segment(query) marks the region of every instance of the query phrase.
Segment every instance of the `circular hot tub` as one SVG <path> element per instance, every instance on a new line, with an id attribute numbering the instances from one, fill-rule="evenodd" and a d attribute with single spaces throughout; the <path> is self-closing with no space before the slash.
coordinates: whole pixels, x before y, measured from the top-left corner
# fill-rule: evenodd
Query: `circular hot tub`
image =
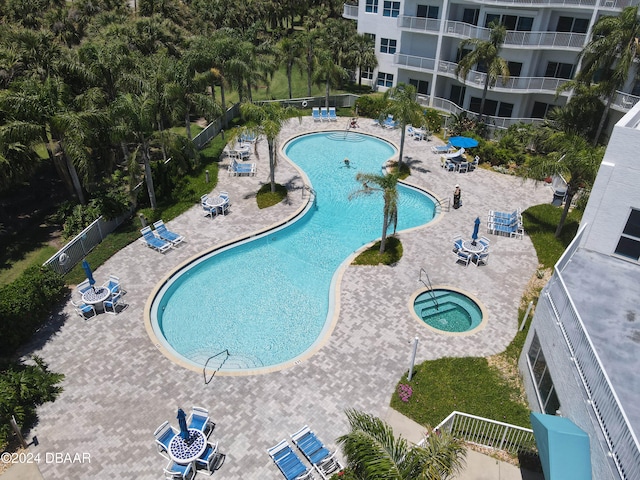
<path id="1" fill-rule="evenodd" d="M 411 304 L 413 312 L 419 320 L 429 327 L 442 333 L 451 334 L 470 334 L 485 324 L 485 316 L 483 310 L 479 304 L 468 295 L 462 292 L 448 288 L 434 288 L 417 292 L 412 298 Z"/>

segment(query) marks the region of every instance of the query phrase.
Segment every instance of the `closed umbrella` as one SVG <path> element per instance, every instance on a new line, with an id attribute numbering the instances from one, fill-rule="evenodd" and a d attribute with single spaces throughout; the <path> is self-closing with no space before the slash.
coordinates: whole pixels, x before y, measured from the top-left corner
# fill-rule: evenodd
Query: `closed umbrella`
<path id="1" fill-rule="evenodd" d="M 180 429 L 180 434 L 182 438 L 186 441 L 189 437 L 189 433 L 186 420 L 186 415 L 184 411 L 180 408 L 179 408 L 177 413 L 177 417 Z"/>
<path id="2" fill-rule="evenodd" d="M 474 229 L 472 235 L 472 245 L 476 246 L 476 240 L 478 239 L 479 231 L 479 227 L 481 222 L 479 218 L 480 217 L 477 217 L 474 223 Z"/>
<path id="3" fill-rule="evenodd" d="M 458 136 L 449 138 L 448 142 L 456 148 L 470 148 L 477 147 L 479 143 L 478 141 L 470 137 Z"/>
<path id="4" fill-rule="evenodd" d="M 91 287 L 93 287 L 96 282 L 93 276 L 91 268 L 89 264 L 86 260 L 83 260 L 82 265 L 83 270 L 84 269 L 85 273 Z"/>

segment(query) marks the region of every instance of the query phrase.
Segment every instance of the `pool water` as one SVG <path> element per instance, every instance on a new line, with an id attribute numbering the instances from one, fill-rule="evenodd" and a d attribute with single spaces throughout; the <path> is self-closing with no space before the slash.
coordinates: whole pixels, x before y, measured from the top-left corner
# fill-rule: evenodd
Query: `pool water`
<path id="1" fill-rule="evenodd" d="M 414 311 L 425 323 L 434 328 L 446 332 L 466 332 L 477 328 L 482 322 L 482 312 L 479 306 L 467 296 L 461 293 L 455 291 L 443 289 L 434 289 L 422 293 L 417 296 L 414 302 Z"/>
<path id="2" fill-rule="evenodd" d="M 316 194 L 316 199 L 299 218 L 283 227 L 204 256 L 177 273 L 161 288 L 152 305 L 151 318 L 156 337 L 172 352 L 191 364 L 202 367 L 212 355 L 227 349 L 231 355 L 224 363 L 222 370 L 259 369 L 288 362 L 305 353 L 323 336 L 333 317 L 334 276 L 350 253 L 381 236 L 383 201 L 379 192 L 349 200 L 349 196 L 361 186 L 355 179 L 357 172 L 380 173 L 382 164 L 397 152 L 393 146 L 379 139 L 360 134 L 335 132 L 306 135 L 293 140 L 284 147 L 285 154 L 306 173 Z M 432 198 L 419 190 L 399 185 L 398 230 L 424 225 L 434 218 L 435 207 Z M 344 158 L 350 158 L 350 168 L 345 167 Z"/>

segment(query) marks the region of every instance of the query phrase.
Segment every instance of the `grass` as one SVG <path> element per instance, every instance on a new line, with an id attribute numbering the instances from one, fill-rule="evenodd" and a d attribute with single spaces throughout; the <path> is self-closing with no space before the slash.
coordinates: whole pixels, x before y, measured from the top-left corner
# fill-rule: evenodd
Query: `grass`
<path id="1" fill-rule="evenodd" d="M 354 265 L 377 265 L 381 264 L 386 265 L 392 265 L 398 262 L 401 258 L 403 254 L 403 248 L 399 239 L 393 236 L 386 237 L 385 248 L 385 252 L 382 254 L 379 253 L 380 247 L 380 241 L 379 241 L 357 256 L 352 263 Z"/>
<path id="2" fill-rule="evenodd" d="M 41 265 L 58 251 L 52 246 L 45 244 L 39 244 L 38 247 L 31 246 L 24 254 L 21 259 L 6 263 L 6 268 L 0 269 L 0 286 L 5 285 L 14 281 L 28 268 L 33 265 Z"/>
<path id="3" fill-rule="evenodd" d="M 525 427 L 530 427 L 528 407 L 523 400 L 524 394 L 518 372 L 517 365 L 528 330 L 528 325 L 522 332 L 518 332 L 504 352 L 489 359 L 480 357 L 448 358 L 424 362 L 414 368 L 415 375 L 410 383 L 404 375 L 399 383 L 407 383 L 413 388 L 413 394 L 407 402 L 401 400 L 396 389 L 392 396 L 391 406 L 420 424 L 437 425 L 455 410 Z M 552 268 L 576 234 L 582 212 L 575 210 L 570 212 L 560 237 L 556 239 L 554 234 L 562 212 L 561 208 L 546 204 L 532 207 L 523 212 L 524 228 L 530 236 L 536 250 L 539 261 L 545 268 Z M 523 295 L 518 315 L 518 325 L 522 322 L 529 302 L 536 301 L 546 280 L 538 279 Z M 501 365 L 500 369 L 492 365 Z"/>
<path id="4" fill-rule="evenodd" d="M 271 184 L 270 182 L 261 186 L 257 194 L 256 199 L 258 208 L 261 209 L 267 208 L 277 204 L 283 201 L 287 196 L 287 191 L 286 187 L 280 184 L 275 183 L 275 192 L 271 192 Z"/>

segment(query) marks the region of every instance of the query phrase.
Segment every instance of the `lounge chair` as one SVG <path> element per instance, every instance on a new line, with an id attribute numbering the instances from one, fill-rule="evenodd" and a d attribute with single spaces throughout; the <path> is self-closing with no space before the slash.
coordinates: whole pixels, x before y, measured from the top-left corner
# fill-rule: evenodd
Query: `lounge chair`
<path id="1" fill-rule="evenodd" d="M 289 446 L 286 440 L 282 440 L 281 442 L 268 450 L 268 454 L 276 464 L 285 478 L 288 480 L 294 480 L 313 479 L 313 472 L 307 468 Z"/>
<path id="2" fill-rule="evenodd" d="M 306 425 L 297 432 L 291 435 L 292 440 L 305 457 L 314 467 L 324 480 L 329 478 L 332 474 L 341 470 L 342 466 L 335 456 L 337 452 L 331 453 L 311 430 Z"/>
<path id="3" fill-rule="evenodd" d="M 329 117 L 328 110 L 326 107 L 321 107 L 320 112 L 322 122 L 323 121 L 329 121 Z"/>
<path id="4" fill-rule="evenodd" d="M 211 422 L 210 419 L 208 410 L 201 407 L 194 406 L 187 420 L 188 428 L 192 428 L 200 430 L 207 436 L 212 432 L 215 427 L 215 423 Z"/>
<path id="5" fill-rule="evenodd" d="M 208 442 L 205 448 L 205 450 L 197 460 L 196 458 L 196 463 L 202 467 L 202 468 L 209 476 L 213 474 L 216 470 L 220 468 L 225 457 L 225 455 L 218 453 L 218 442 L 212 443 Z"/>
<path id="6" fill-rule="evenodd" d="M 255 175 L 256 171 L 256 163 L 242 163 L 238 162 L 234 158 L 228 168 L 229 175 L 237 176 L 242 175 Z"/>
<path id="7" fill-rule="evenodd" d="M 178 234 L 168 230 L 162 219 L 153 223 L 156 232 L 159 237 L 164 240 L 169 242 L 175 246 L 182 242 L 184 240 L 184 236 Z"/>
<path id="8" fill-rule="evenodd" d="M 393 115 L 388 115 L 386 119 L 384 120 L 383 125 L 386 128 L 392 129 L 397 128 L 398 124 L 399 123 L 393 120 Z"/>
<path id="9" fill-rule="evenodd" d="M 321 121 L 320 108 L 318 107 L 312 107 L 312 117 L 315 122 Z"/>
<path id="10" fill-rule="evenodd" d="M 432 146 L 431 149 L 433 153 L 438 154 L 445 154 L 451 151 L 454 147 L 449 143 L 445 144 L 447 145 L 441 146 Z"/>
<path id="11" fill-rule="evenodd" d="M 146 245 L 162 253 L 165 252 L 171 248 L 171 243 L 165 241 L 155 236 L 151 230 L 148 226 L 140 230 L 140 231 L 143 236 L 142 238 Z"/>
<path id="12" fill-rule="evenodd" d="M 245 132 L 240 135 L 240 142 L 243 143 L 247 143 L 252 144 L 256 142 L 257 140 L 257 136 L 255 132 L 252 132 L 248 131 L 250 132 Z"/>
<path id="13" fill-rule="evenodd" d="M 330 121 L 337 121 L 336 107 L 329 107 L 328 113 L 328 117 Z"/>
<path id="14" fill-rule="evenodd" d="M 75 312 L 83 318 L 87 319 L 97 315 L 97 313 L 94 306 L 87 304 L 83 302 L 75 303 L 71 298 L 71 302 L 74 307 Z"/>
<path id="15" fill-rule="evenodd" d="M 170 460 L 168 464 L 164 470 L 166 480 L 167 479 L 178 479 L 182 480 L 191 479 L 195 477 L 195 471 L 192 470 L 192 463 L 184 464 L 179 464 Z"/>
<path id="16" fill-rule="evenodd" d="M 179 433 L 174 427 L 170 425 L 168 421 L 166 421 L 158 427 L 154 432 L 155 442 L 159 453 L 164 457 L 168 459 L 169 458 L 167 453 L 171 440 Z"/>

